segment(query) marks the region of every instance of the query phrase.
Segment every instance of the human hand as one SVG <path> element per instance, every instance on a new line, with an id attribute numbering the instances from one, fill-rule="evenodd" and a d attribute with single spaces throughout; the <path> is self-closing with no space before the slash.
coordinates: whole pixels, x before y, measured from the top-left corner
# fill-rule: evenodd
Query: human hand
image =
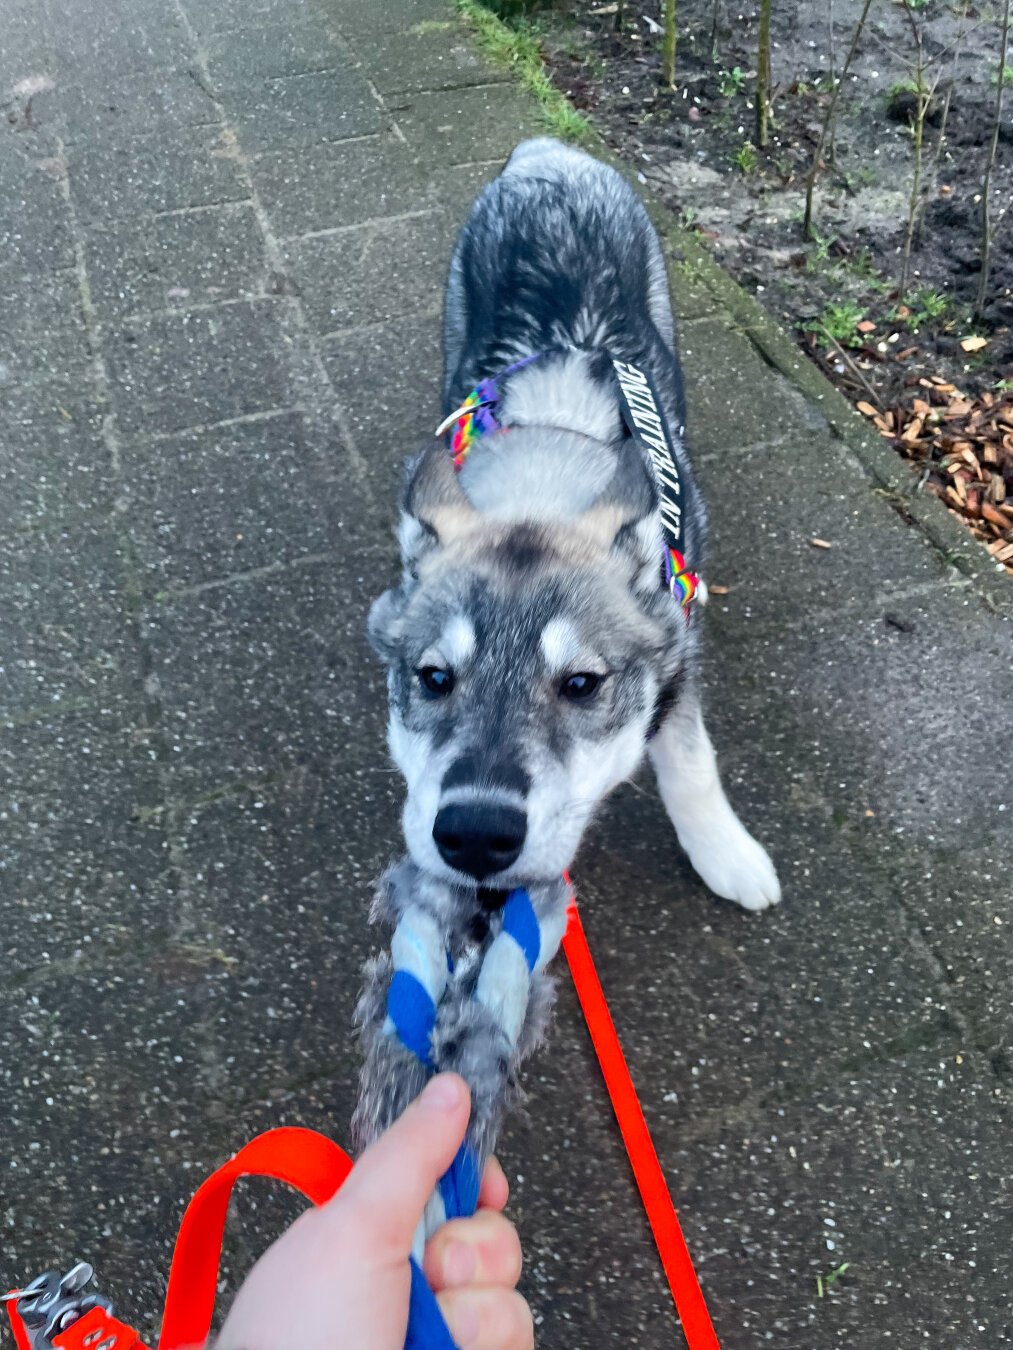
<path id="1" fill-rule="evenodd" d="M 324 1350 L 403 1350 L 407 1325 L 410 1279 L 408 1259 L 417 1225 L 430 1194 L 455 1155 L 467 1128 L 470 1104 L 467 1086 L 456 1074 L 436 1076 L 400 1119 L 363 1154 L 333 1201 L 304 1213 L 261 1257 L 238 1292 L 215 1350 Z M 529 1350 L 533 1345 L 532 1315 L 516 1287 L 522 1260 L 517 1230 L 501 1215 L 509 1194 L 506 1179 L 496 1160 L 490 1160 L 483 1176 L 476 1215 L 444 1224 L 427 1243 L 423 1267 L 454 1340 L 461 1350 Z"/>

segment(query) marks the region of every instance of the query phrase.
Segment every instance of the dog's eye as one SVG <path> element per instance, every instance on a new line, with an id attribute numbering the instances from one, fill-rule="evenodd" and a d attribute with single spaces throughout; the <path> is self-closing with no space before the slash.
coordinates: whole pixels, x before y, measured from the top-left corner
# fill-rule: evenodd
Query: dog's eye
<path id="1" fill-rule="evenodd" d="M 604 681 L 603 676 L 590 672 L 578 672 L 567 676 L 561 683 L 559 689 L 560 696 L 571 702 L 586 702 L 594 696 Z"/>
<path id="2" fill-rule="evenodd" d="M 426 693 L 434 697 L 445 697 L 451 693 L 455 683 L 453 673 L 449 670 L 431 666 L 420 668 L 416 673 L 421 684 Z"/>

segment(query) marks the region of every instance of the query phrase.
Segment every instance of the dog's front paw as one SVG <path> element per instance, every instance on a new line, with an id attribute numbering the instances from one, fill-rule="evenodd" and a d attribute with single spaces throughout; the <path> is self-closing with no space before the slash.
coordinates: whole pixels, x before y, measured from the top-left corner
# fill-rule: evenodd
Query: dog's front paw
<path id="1" fill-rule="evenodd" d="M 712 892 L 751 911 L 760 911 L 781 901 L 781 890 L 775 869 L 767 852 L 746 830 L 733 815 L 721 830 L 709 833 L 707 837 L 683 842 L 694 869 Z"/>

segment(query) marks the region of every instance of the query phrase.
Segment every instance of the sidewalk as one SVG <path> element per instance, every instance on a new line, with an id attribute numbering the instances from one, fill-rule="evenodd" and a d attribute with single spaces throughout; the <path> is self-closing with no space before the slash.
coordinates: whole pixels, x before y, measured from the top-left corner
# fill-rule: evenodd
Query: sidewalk
<path id="1" fill-rule="evenodd" d="M 349 1024 L 365 955 L 370 881 L 399 848 L 398 785 L 384 758 L 384 679 L 362 636 L 368 602 L 397 570 L 391 535 L 401 462 L 438 420 L 439 302 L 452 240 L 473 193 L 539 119 L 527 96 L 479 58 L 446 0 L 5 0 L 0 44 L 0 296 L 0 1102 L 0 1284 L 76 1259 L 91 1260 L 121 1313 L 152 1338 L 181 1204 L 207 1171 L 261 1127 L 299 1122 L 346 1138 L 358 1062 Z M 617 795 L 576 869 L 588 933 L 725 1350 L 1013 1345 L 1008 1256 L 1013 1247 L 1013 917 L 1009 881 L 1010 602 L 973 546 L 931 513 L 908 525 L 885 481 L 906 482 L 907 469 L 859 438 L 830 387 L 668 224 L 694 448 L 713 521 L 708 629 L 710 721 L 736 808 L 777 859 L 787 898 L 778 913 L 752 917 L 711 898 L 691 873 L 646 778 Z M 531 1101 L 502 1146 L 544 1350 L 679 1344 L 669 1298 L 565 974 L 553 1040 L 526 1077 Z M 224 1275 L 232 1282 L 297 1206 L 251 1185 L 232 1221 Z M 816 1278 L 849 1267 L 822 1299 Z"/>

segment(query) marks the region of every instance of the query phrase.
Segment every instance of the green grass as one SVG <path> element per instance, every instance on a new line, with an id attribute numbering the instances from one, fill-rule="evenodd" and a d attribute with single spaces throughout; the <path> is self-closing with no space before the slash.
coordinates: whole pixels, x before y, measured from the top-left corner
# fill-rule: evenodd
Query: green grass
<path id="1" fill-rule="evenodd" d="M 826 1294 L 840 1278 L 850 1267 L 851 1262 L 843 1262 L 825 1275 L 817 1275 L 816 1279 L 817 1295 L 821 1300 Z"/>
<path id="2" fill-rule="evenodd" d="M 742 92 L 745 85 L 745 73 L 737 66 L 730 70 L 722 70 L 719 75 L 719 90 L 723 97 L 730 98 Z"/>
<path id="3" fill-rule="evenodd" d="M 542 120 L 546 130 L 562 139 L 577 143 L 586 142 L 590 136 L 590 123 L 552 83 L 542 60 L 538 36 L 530 24 L 520 17 L 506 22 L 476 0 L 455 0 L 458 10 L 474 31 L 480 50 L 491 62 L 512 69 L 524 88 L 533 95 L 539 104 Z"/>
<path id="4" fill-rule="evenodd" d="M 745 142 L 731 159 L 733 164 L 744 174 L 749 175 L 757 169 L 759 161 L 757 151 L 751 142 Z"/>
<path id="5" fill-rule="evenodd" d="M 1007 64 L 1002 67 L 1001 78 L 1004 86 L 1008 86 L 1013 85 L 1013 66 Z M 998 86 L 1000 78 L 1000 72 L 997 70 L 992 73 L 991 81 L 994 86 Z"/>
<path id="6" fill-rule="evenodd" d="M 804 325 L 804 329 L 824 337 L 828 335 L 842 346 L 860 345 L 861 339 L 856 330 L 858 324 L 865 316 L 865 307 L 849 301 L 831 302 L 826 305 L 818 318 Z"/>
<path id="7" fill-rule="evenodd" d="M 950 298 L 940 292 L 925 288 L 910 294 L 904 302 L 909 313 L 902 316 L 898 313 L 899 306 L 894 306 L 885 317 L 894 322 L 903 322 L 910 330 L 915 331 L 927 326 L 938 325 L 943 321 L 954 316 L 954 306 Z"/>

